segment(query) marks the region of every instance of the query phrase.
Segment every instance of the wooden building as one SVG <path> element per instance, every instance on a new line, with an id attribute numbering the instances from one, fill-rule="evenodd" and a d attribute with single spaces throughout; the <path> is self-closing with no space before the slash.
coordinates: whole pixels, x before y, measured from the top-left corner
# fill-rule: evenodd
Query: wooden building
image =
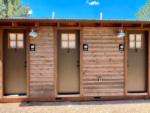
<path id="1" fill-rule="evenodd" d="M 100 100 L 111 99 L 120 99 L 143 98 L 150 98 L 150 30 L 150 21 L 122 20 L 85 20 L 63 19 L 47 19 L 5 18 L 0 20 L 0 102 L 36 101 L 74 100 L 92 100 L 96 99 Z"/>

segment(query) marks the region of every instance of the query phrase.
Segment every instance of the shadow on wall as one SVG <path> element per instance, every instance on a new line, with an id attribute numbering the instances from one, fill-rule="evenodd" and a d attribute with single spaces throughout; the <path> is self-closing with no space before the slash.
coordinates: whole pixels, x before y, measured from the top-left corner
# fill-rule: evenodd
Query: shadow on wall
<path id="1" fill-rule="evenodd" d="M 20 105 L 20 107 L 36 106 L 67 106 L 72 105 L 74 106 L 79 105 L 83 106 L 81 105 L 110 105 L 125 104 L 139 104 L 146 103 L 150 103 L 150 100 L 145 100 L 141 99 L 143 100 L 124 100 L 110 101 L 64 101 L 50 102 L 28 102 L 28 103 L 26 102 L 22 102 Z"/>

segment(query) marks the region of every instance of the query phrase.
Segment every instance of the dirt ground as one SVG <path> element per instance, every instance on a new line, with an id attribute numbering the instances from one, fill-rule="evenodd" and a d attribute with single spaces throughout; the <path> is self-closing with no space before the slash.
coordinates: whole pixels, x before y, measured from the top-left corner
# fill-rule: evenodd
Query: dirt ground
<path id="1" fill-rule="evenodd" d="M 41 102 L 23 103 L 6 103 L 0 104 L 0 113 L 150 113 L 150 100 L 125 100 L 121 101 L 91 101 L 73 102 L 68 101 L 64 102 Z"/>

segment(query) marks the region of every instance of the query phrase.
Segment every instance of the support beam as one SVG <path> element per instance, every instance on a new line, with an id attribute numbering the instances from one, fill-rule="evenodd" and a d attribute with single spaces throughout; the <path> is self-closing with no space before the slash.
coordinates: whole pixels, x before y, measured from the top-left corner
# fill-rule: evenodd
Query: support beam
<path id="1" fill-rule="evenodd" d="M 3 30 L 0 30 L 0 99 L 3 95 L 3 45 L 2 40 L 3 42 L 3 35 L 2 37 L 3 33 Z"/>
<path id="2" fill-rule="evenodd" d="M 39 27 L 39 22 L 35 22 L 35 27 Z"/>
<path id="3" fill-rule="evenodd" d="M 150 31 L 148 31 L 148 94 L 150 97 Z"/>
<path id="4" fill-rule="evenodd" d="M 145 27 L 143 26 L 145 25 L 141 24 L 141 28 Z"/>
<path id="5" fill-rule="evenodd" d="M 60 26 L 60 22 L 57 22 L 57 28 L 61 27 Z"/>
<path id="6" fill-rule="evenodd" d="M 126 31 L 125 30 L 126 35 L 124 39 L 125 50 L 124 53 L 124 96 L 128 95 L 127 94 L 127 75 L 128 71 L 127 73 L 127 68 L 128 62 L 127 64 L 128 60 L 128 57 L 127 59 L 128 53 L 128 34 L 127 36 L 128 32 Z"/>
<path id="7" fill-rule="evenodd" d="M 16 22 L 12 22 L 12 27 L 17 27 L 17 23 Z"/>

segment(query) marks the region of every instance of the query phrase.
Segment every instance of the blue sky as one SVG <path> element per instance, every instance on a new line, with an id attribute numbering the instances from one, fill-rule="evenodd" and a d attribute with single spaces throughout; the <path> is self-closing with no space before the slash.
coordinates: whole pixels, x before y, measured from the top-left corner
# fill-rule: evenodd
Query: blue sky
<path id="1" fill-rule="evenodd" d="M 29 16 L 33 17 L 37 17 L 50 18 L 52 14 L 53 11 L 55 11 L 55 18 L 71 18 L 90 19 L 99 19 L 99 15 L 101 11 L 103 14 L 103 18 L 106 19 L 136 19 L 135 14 L 139 9 L 141 7 L 142 7 L 147 0 L 95 0 L 97 1 L 95 5 L 91 4 L 90 5 L 91 1 L 89 0 L 90 1 L 84 0 L 22 0 L 23 3 L 29 5 L 33 11 L 33 13 Z"/>

